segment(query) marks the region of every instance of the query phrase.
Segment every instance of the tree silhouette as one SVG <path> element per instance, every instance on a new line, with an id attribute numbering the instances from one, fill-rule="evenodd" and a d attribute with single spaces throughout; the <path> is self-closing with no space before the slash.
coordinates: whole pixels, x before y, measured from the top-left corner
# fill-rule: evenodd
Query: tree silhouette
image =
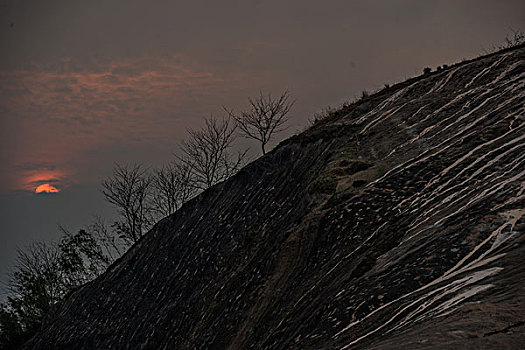
<path id="1" fill-rule="evenodd" d="M 39 329 L 43 319 L 51 313 L 54 307 L 67 293 L 100 275 L 113 260 L 94 235 L 87 231 L 81 230 L 74 235 L 61 227 L 62 236 L 58 244 L 40 242 L 31 244 L 24 249 L 19 249 L 13 272 L 5 285 L 9 295 L 6 302 L 0 305 L 0 349 L 11 349 L 19 347 L 25 342 Z"/>
<path id="2" fill-rule="evenodd" d="M 236 129 L 229 119 L 223 119 L 219 120 L 212 117 L 205 119 L 205 128 L 198 130 L 188 129 L 189 138 L 180 144 L 180 154 L 175 155 L 179 162 L 190 170 L 191 174 L 191 180 L 197 189 L 204 190 L 226 179 L 238 171 L 243 162 L 246 152 L 239 152 L 236 154 L 232 154 L 231 150 L 235 137 L 235 133 Z"/>
<path id="3" fill-rule="evenodd" d="M 114 169 L 112 175 L 102 183 L 102 192 L 108 202 L 116 206 L 123 220 L 115 222 L 114 226 L 120 234 L 120 237 L 130 244 L 135 243 L 143 234 L 151 222 L 151 208 L 148 202 L 148 194 L 151 184 L 151 178 L 146 169 L 142 165 L 122 166 L 117 164 Z"/>
<path id="4" fill-rule="evenodd" d="M 152 208 L 156 215 L 162 217 L 168 216 L 178 210 L 182 204 L 191 198 L 195 194 L 196 190 L 192 178 L 192 169 L 186 164 L 181 164 L 177 162 L 173 162 L 160 168 L 155 170 L 152 176 Z"/>
<path id="5" fill-rule="evenodd" d="M 273 136 L 277 133 L 285 129 L 284 125 L 289 119 L 288 114 L 296 101 L 289 101 L 289 94 L 287 90 L 279 98 L 273 98 L 269 93 L 266 97 L 261 92 L 259 97 L 253 99 L 249 97 L 250 109 L 239 114 L 233 112 L 224 107 L 229 116 L 234 119 L 243 136 L 254 139 L 260 142 L 263 155 L 266 153 L 266 146 Z"/>

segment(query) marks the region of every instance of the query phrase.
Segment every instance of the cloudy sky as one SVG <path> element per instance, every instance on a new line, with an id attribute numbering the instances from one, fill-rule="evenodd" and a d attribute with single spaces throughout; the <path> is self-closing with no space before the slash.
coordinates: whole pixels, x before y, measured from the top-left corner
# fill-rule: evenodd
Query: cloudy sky
<path id="1" fill-rule="evenodd" d="M 103 201 L 99 191 L 99 182 L 110 173 L 114 163 L 144 163 L 153 167 L 170 160 L 178 142 L 185 138 L 186 128 L 196 128 L 211 114 L 219 116 L 223 105 L 239 110 L 246 107 L 247 98 L 261 91 L 277 94 L 287 89 L 297 101 L 292 114 L 290 134 L 302 129 L 313 114 L 328 106 L 336 106 L 367 91 L 420 74 L 422 69 L 477 56 L 486 48 L 502 42 L 512 28 L 525 30 L 525 2 L 518 0 L 431 0 L 322 0 L 155 1 L 119 0 L 0 0 L 0 231 L 0 280 L 4 277 L 16 254 L 16 249 L 34 240 L 47 240 L 57 237 L 57 223 L 76 230 L 88 223 L 94 213 L 110 218 L 113 210 Z M 58 193 L 43 195 L 34 192 L 41 185 L 58 189 Z"/>

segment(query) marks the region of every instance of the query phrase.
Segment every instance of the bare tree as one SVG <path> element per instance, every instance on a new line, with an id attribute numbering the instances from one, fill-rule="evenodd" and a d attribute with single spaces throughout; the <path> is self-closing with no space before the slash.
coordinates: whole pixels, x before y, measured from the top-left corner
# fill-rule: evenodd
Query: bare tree
<path id="1" fill-rule="evenodd" d="M 525 42 L 525 33 L 522 31 L 518 29 L 519 30 L 514 30 L 513 28 L 509 28 L 511 32 L 511 34 L 507 35 L 505 39 L 505 44 L 499 47 L 502 49 L 505 48 L 509 48 L 520 45 L 521 44 Z"/>
<path id="2" fill-rule="evenodd" d="M 289 119 L 288 114 L 295 102 L 289 100 L 289 94 L 287 90 L 279 98 L 275 99 L 269 94 L 265 97 L 261 92 L 259 97 L 253 99 L 249 97 L 250 109 L 239 114 L 235 113 L 231 110 L 224 108 L 227 112 L 235 121 L 243 136 L 254 139 L 260 142 L 263 155 L 266 153 L 266 146 L 274 134 L 284 130 L 284 125 Z"/>
<path id="3" fill-rule="evenodd" d="M 27 308 L 29 305 L 21 305 L 22 308 L 26 307 L 23 311 L 33 315 L 27 315 L 33 317 L 41 317 L 48 309 L 49 305 L 59 300 L 64 294 L 66 284 L 61 273 L 60 264 L 60 251 L 56 245 L 42 242 L 38 242 L 30 245 L 23 249 L 18 249 L 15 267 L 16 272 L 12 273 L 7 288 L 14 298 L 22 298 L 28 295 L 38 296 L 39 302 L 34 304 L 32 309 Z"/>
<path id="4" fill-rule="evenodd" d="M 129 243 L 122 239 L 113 231 L 109 228 L 104 220 L 101 216 L 95 215 L 91 223 L 87 227 L 87 231 L 91 234 L 93 238 L 99 245 L 105 256 L 107 256 L 109 263 L 113 262 L 121 256 L 129 247 Z"/>
<path id="5" fill-rule="evenodd" d="M 162 217 L 168 216 L 180 208 L 180 206 L 192 197 L 195 193 L 195 188 L 192 179 L 192 169 L 186 164 L 182 164 L 179 162 L 173 162 L 154 171 L 152 178 L 152 207 L 156 215 Z"/>
<path id="6" fill-rule="evenodd" d="M 151 182 L 151 178 L 144 167 L 140 165 L 126 166 L 116 165 L 111 176 L 102 183 L 102 192 L 108 202 L 116 206 L 123 220 L 115 222 L 116 229 L 124 240 L 131 244 L 137 241 L 149 227 L 151 220 L 151 208 L 148 202 L 148 198 Z"/>
<path id="7" fill-rule="evenodd" d="M 246 152 L 239 152 L 235 155 L 230 152 L 235 138 L 236 125 L 231 125 L 230 119 L 226 119 L 218 120 L 211 117 L 205 120 L 205 125 L 203 129 L 199 130 L 188 130 L 189 135 L 189 139 L 180 144 L 180 148 L 181 154 L 175 155 L 179 162 L 190 169 L 192 181 L 197 189 L 204 190 L 229 177 L 239 170 L 243 162 Z"/>
<path id="8" fill-rule="evenodd" d="M 519 29 L 516 30 L 510 27 L 510 34 L 507 34 L 504 40 L 504 43 L 497 45 L 493 45 L 488 48 L 483 50 L 485 54 L 490 54 L 495 52 L 501 50 L 518 46 L 525 42 L 525 33 Z"/>

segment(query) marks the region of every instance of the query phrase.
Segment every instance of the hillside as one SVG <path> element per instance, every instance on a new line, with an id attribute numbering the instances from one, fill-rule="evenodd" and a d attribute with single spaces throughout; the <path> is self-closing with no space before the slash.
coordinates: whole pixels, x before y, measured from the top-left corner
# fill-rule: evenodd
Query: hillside
<path id="1" fill-rule="evenodd" d="M 102 276 L 69 295 L 36 336 L 26 344 L 25 349 L 248 349 L 373 349 L 440 348 L 523 348 L 525 344 L 525 243 L 525 47 L 521 46 L 400 83 L 344 108 L 299 135 L 290 138 L 227 181 L 208 190 L 159 223 Z"/>

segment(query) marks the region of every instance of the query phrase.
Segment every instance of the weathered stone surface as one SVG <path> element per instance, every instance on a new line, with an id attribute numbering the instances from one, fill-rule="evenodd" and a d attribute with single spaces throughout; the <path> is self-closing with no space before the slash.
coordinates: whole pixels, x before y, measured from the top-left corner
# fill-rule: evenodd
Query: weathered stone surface
<path id="1" fill-rule="evenodd" d="M 29 349 L 313 349 L 514 348 L 524 348 L 525 246 L 524 242 L 525 218 L 525 50 L 523 46 L 397 84 L 344 109 L 301 134 L 287 140 L 270 153 L 251 164 L 228 181 L 210 189 L 161 222 L 100 278 L 72 293 L 25 348 Z"/>

